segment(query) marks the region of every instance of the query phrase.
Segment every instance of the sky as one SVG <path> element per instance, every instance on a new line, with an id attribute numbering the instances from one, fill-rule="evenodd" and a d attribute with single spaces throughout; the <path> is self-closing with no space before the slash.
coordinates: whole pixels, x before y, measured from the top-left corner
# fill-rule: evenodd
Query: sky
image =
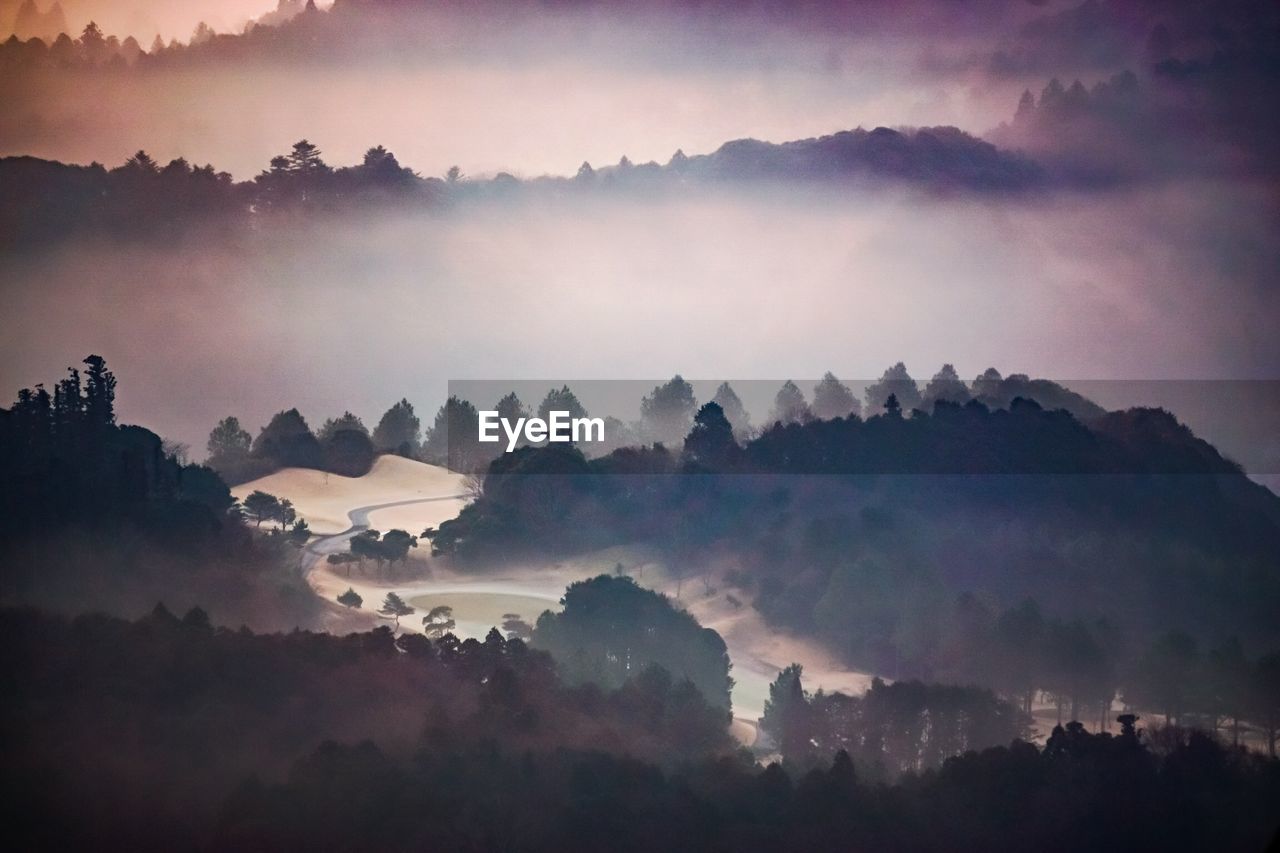
<path id="1" fill-rule="evenodd" d="M 353 164 L 370 145 L 382 144 L 424 176 L 458 165 L 467 177 L 571 175 L 584 160 L 597 165 L 709 152 L 739 137 L 784 142 L 856 127 L 952 125 L 1033 160 L 1046 176 L 1042 187 L 1018 196 L 805 184 L 727 185 L 669 197 L 475 203 L 453 211 L 381 212 L 227 242 L 194 238 L 159 249 L 79 240 L 0 258 L 1 383 L 7 390 L 46 380 L 90 351 L 103 353 L 122 378 L 121 414 L 199 448 L 214 420 L 233 413 L 257 428 L 274 412 L 297 404 L 314 423 L 349 408 L 371 421 L 402 395 L 433 413 L 450 377 L 791 378 L 824 373 L 869 379 L 901 359 L 924 381 L 945 361 L 970 378 L 985 368 L 1079 379 L 1278 379 L 1276 327 L 1280 253 L 1271 102 L 1280 55 L 1274 13 L 1263 5 L 1070 2 L 754 3 L 429 4 L 415 12 L 385 0 L 342 0 L 295 40 L 229 40 L 106 74 L 45 67 L 0 74 L 0 153 L 116 166 L 135 150 L 213 164 L 247 181 L 302 136 L 318 143 L 330 164 Z M 90 14 L 110 33 L 185 38 L 201 19 L 232 33 L 273 3 L 208 4 L 67 0 L 69 25 Z M 0 30 L 16 5 L 0 4 Z"/>

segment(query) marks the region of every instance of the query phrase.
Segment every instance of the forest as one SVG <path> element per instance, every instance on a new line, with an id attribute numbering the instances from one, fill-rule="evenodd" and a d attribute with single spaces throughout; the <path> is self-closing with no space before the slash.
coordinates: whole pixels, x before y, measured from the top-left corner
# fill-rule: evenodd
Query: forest
<path id="1" fill-rule="evenodd" d="M 1194 731 L 1137 729 L 1133 717 L 1122 717 L 1119 733 L 1090 734 L 1077 724 L 1057 728 L 1042 747 L 1018 739 L 908 769 L 890 783 L 864 762 L 878 725 L 848 722 L 839 732 L 863 731 L 859 746 L 842 737 L 839 751 L 804 766 L 792 759 L 763 768 L 734 751 L 718 714 L 659 670 L 649 670 L 615 690 L 561 684 L 547 656 L 495 632 L 483 642 L 394 636 L 390 628 L 342 637 L 308 633 L 265 635 L 212 627 L 199 609 L 180 618 L 161 608 L 134 623 L 90 614 L 69 621 L 17 609 L 0 612 L 5 660 L 13 689 L 2 710 L 7 747 L 5 812 L 9 836 L 26 848 L 93 846 L 313 849 L 501 849 L 743 850 L 882 849 L 947 850 L 1038 849 L 1261 850 L 1275 830 L 1280 765 Z M 855 704 L 886 720 L 921 701 L 918 686 L 914 698 L 880 686 Z M 772 712 L 795 732 L 794 706 Z M 923 698 L 961 709 L 974 698 Z M 895 734 L 885 747 L 902 751 L 909 735 Z M 824 716 L 851 718 L 831 707 Z"/>
<path id="2" fill-rule="evenodd" d="M 48 389 L 43 385 L 21 390 L 12 406 L 0 410 L 0 563 L 3 567 L 3 600 L 71 613 L 94 609 L 117 613 L 141 613 L 163 599 L 176 607 L 213 606 L 220 622 L 281 630 L 312 622 L 318 612 L 315 601 L 294 568 L 300 543 L 307 535 L 304 524 L 287 535 L 280 529 L 264 537 L 252 537 L 226 484 L 212 468 L 181 460 L 185 453 L 143 427 L 117 424 L 115 410 L 116 378 L 101 356 L 91 355 Z"/>
<path id="3" fill-rule="evenodd" d="M 986 375 L 995 396 L 958 402 L 939 394 L 971 389 L 940 374 L 923 394 L 894 367 L 866 396 L 884 401 L 884 411 L 862 419 L 845 396 L 846 415 L 823 420 L 806 411 L 785 424 L 780 419 L 741 445 L 720 403 L 700 407 L 679 453 L 657 444 L 589 459 L 574 447 L 524 447 L 489 464 L 480 498 L 430 535 L 432 548 L 483 569 L 532 553 L 566 554 L 625 543 L 654 545 L 692 579 L 727 564 L 735 587 L 775 626 L 820 638 L 857 668 L 904 678 L 988 686 L 1027 710 L 1040 690 L 1056 698 L 1059 721 L 1081 718 L 1108 727 L 1112 698 L 1161 712 L 1167 720 L 1238 732 L 1241 717 L 1257 721 L 1273 749 L 1276 731 L 1275 685 L 1279 643 L 1273 615 L 1280 606 L 1280 590 L 1270 569 L 1280 546 L 1280 508 L 1274 496 L 1163 410 L 1107 412 L 1047 382 L 1038 386 L 1082 412 L 1043 408 L 1030 398 L 999 399 L 1000 378 Z M 785 413 L 797 389 L 783 385 L 774 414 Z M 895 391 L 918 404 L 907 418 Z M 690 394 L 661 396 L 688 410 Z M 1010 388 L 1038 387 L 1016 378 Z"/>

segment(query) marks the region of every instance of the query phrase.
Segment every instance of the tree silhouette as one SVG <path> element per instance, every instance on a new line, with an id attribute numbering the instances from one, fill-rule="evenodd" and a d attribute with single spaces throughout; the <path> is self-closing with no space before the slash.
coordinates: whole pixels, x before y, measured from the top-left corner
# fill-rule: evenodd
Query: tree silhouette
<path id="1" fill-rule="evenodd" d="M 428 613 L 423 619 L 424 633 L 430 639 L 438 640 L 455 630 L 456 623 L 452 615 L 452 608 L 446 605 L 440 605 L 431 608 Z"/>
<path id="2" fill-rule="evenodd" d="M 433 461 L 444 464 L 451 470 L 458 472 L 470 472 L 477 469 L 487 458 L 479 442 L 479 414 L 474 405 L 452 394 L 438 411 L 423 448 L 424 454 Z"/>
<path id="3" fill-rule="evenodd" d="M 547 420 L 552 411 L 561 411 L 568 412 L 570 418 L 587 418 L 587 411 L 569 387 L 565 385 L 558 389 L 550 389 L 539 406 L 537 411 L 538 417 Z"/>
<path id="4" fill-rule="evenodd" d="M 415 611 L 414 607 L 405 603 L 401 597 L 394 592 L 388 592 L 378 613 L 388 617 L 394 618 L 395 628 L 399 628 L 399 619 L 403 616 L 412 615 Z"/>
<path id="5" fill-rule="evenodd" d="M 678 374 L 666 383 L 655 387 L 641 402 L 641 418 L 649 440 L 671 444 L 677 442 L 688 433 L 697 404 L 691 385 Z"/>
<path id="6" fill-rule="evenodd" d="M 723 413 L 732 426 L 736 438 L 740 441 L 750 437 L 751 429 L 750 419 L 741 400 L 728 382 L 723 382 L 717 389 L 711 400 L 722 408 Z"/>
<path id="7" fill-rule="evenodd" d="M 303 139 L 294 144 L 291 151 L 287 156 L 289 169 L 296 174 L 306 179 L 310 179 L 329 171 L 329 167 L 324 163 L 319 148 L 307 140 Z"/>
<path id="8" fill-rule="evenodd" d="M 808 741 L 811 724 L 809 718 L 809 707 L 802 683 L 803 666 L 793 663 L 781 671 L 769 687 L 769 696 L 764 705 L 763 714 L 759 721 L 760 730 L 769 737 L 783 755 L 792 760 L 803 759 L 809 751 Z"/>
<path id="9" fill-rule="evenodd" d="M 740 449 L 734 440 L 733 429 L 720 406 L 713 401 L 702 406 L 684 443 L 683 454 L 686 464 L 712 471 L 722 471 L 728 469 L 736 460 Z"/>
<path id="10" fill-rule="evenodd" d="M 791 380 L 787 380 L 776 394 L 770 417 L 770 422 L 784 425 L 802 422 L 809 418 L 810 412 L 808 404 L 801 389 Z"/>
<path id="11" fill-rule="evenodd" d="M 917 384 L 910 376 L 903 362 L 899 362 L 886 370 L 879 381 L 866 388 L 866 410 L 872 414 L 886 409 L 887 400 L 891 395 L 895 397 L 901 409 L 908 412 L 920 406 L 921 397 Z"/>
<path id="12" fill-rule="evenodd" d="M 363 600 L 361 596 L 353 590 L 350 586 L 346 592 L 337 595 L 337 602 L 350 609 L 358 609 L 362 606 Z"/>
<path id="13" fill-rule="evenodd" d="M 651 665 L 658 665 L 679 679 L 690 679 L 711 705 L 727 709 L 733 680 L 729 676 L 730 665 L 723 639 L 713 630 L 701 627 L 691 615 L 672 606 L 666 596 L 641 588 L 630 578 L 604 575 L 572 584 L 565 592 L 562 612 L 545 612 L 537 619 L 532 644 L 548 651 L 557 659 L 566 678 L 573 682 L 592 682 L 607 688 L 618 687 Z"/>
<path id="14" fill-rule="evenodd" d="M 255 526 L 260 527 L 263 520 L 273 520 L 277 518 L 281 508 L 281 502 L 277 497 L 261 490 L 255 490 L 245 498 L 242 504 L 247 515 L 255 520 Z"/>
<path id="15" fill-rule="evenodd" d="M 253 456 L 268 460 L 280 467 L 320 468 L 322 462 L 322 452 L 319 443 L 311 431 L 306 421 L 296 408 L 277 413 L 254 441 L 251 450 Z"/>
<path id="16" fill-rule="evenodd" d="M 372 437 L 375 448 L 380 452 L 387 452 L 409 457 L 416 456 L 419 450 L 421 428 L 420 421 L 415 414 L 413 406 L 406 399 L 402 399 L 384 413 L 374 431 Z"/>
<path id="17" fill-rule="evenodd" d="M 361 433 L 368 436 L 369 432 L 359 417 L 346 410 L 341 417 L 327 419 L 317 433 L 317 437 L 322 443 L 331 439 L 336 433 L 344 431 L 352 431 Z"/>
<path id="18" fill-rule="evenodd" d="M 838 380 L 833 373 L 827 372 L 814 388 L 812 411 L 814 417 L 824 420 L 828 420 L 860 414 L 861 405 L 850 389 Z"/>
<path id="19" fill-rule="evenodd" d="M 969 389 L 959 377 L 952 364 L 944 364 L 927 385 L 922 396 L 922 405 L 930 410 L 936 402 L 941 401 L 963 405 L 973 398 Z"/>

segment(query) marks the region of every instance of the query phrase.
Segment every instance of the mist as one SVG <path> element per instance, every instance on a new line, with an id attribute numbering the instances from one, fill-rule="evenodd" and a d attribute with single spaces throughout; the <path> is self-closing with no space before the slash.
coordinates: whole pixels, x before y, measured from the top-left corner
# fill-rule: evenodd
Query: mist
<path id="1" fill-rule="evenodd" d="M 692 155 L 744 136 L 779 141 L 859 126 L 954 125 L 979 133 L 1010 117 L 1022 88 L 1017 80 L 993 79 L 982 69 L 955 68 L 972 46 L 915 45 L 895 33 L 765 32 L 752 20 L 685 20 L 600 13 L 550 15 L 511 21 L 434 16 L 412 39 L 394 40 L 374 25 L 302 58 L 274 47 L 231 59 L 187 55 L 153 66 L 81 74 L 60 69 L 28 69 L 0 80 L 0 97 L 11 106 L 0 117 L 0 155 L 18 153 L 75 162 L 114 162 L 141 148 L 160 158 L 214 163 L 241 179 L 251 178 L 274 156 L 304 136 L 320 145 L 331 161 L 351 162 L 372 144 L 384 144 L 423 174 L 441 174 L 455 164 L 469 174 L 572 174 L 585 159 L 598 166 L 620 160 L 664 162 L 679 148 Z"/>
<path id="2" fill-rule="evenodd" d="M 1276 298 L 1264 275 L 1278 261 L 1263 218 L 1230 217 L 1244 206 L 1266 209 L 1265 195 L 1205 184 L 1173 206 L 1160 190 L 1009 200 L 932 198 L 889 191 L 835 193 L 799 187 L 707 190 L 651 196 L 499 197 L 432 212 L 361 213 L 219 241 L 191 234 L 178 246 L 86 242 L 4 259 L 0 330 L 9 343 L 0 383 L 20 388 L 60 372 L 69 353 L 96 352 L 108 358 L 131 390 L 119 401 L 122 420 L 144 422 L 200 452 L 214 421 L 234 413 L 255 429 L 280 409 L 296 405 L 314 422 L 349 409 L 371 419 L 403 396 L 431 411 L 445 399 L 448 379 L 720 377 L 761 379 L 818 376 L 873 377 L 899 359 L 924 380 L 945 362 L 970 378 L 990 365 L 1007 372 L 1092 379 L 1266 379 L 1280 352 L 1269 325 Z"/>

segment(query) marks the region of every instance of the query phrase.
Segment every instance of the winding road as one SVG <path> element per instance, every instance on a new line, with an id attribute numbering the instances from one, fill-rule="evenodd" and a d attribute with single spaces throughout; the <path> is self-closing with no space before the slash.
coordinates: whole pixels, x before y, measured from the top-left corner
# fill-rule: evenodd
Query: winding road
<path id="1" fill-rule="evenodd" d="M 289 469 L 237 488 L 243 494 L 258 488 L 293 500 L 300 513 L 336 528 L 345 514 L 349 526 L 337 533 L 320 533 L 302 549 L 298 568 L 307 585 L 330 606 L 333 631 L 356 630 L 375 616 L 379 602 L 391 591 L 420 609 L 444 603 L 454 606 L 459 636 L 482 636 L 506 612 L 520 613 L 530 622 L 544 609 L 556 609 L 567 585 L 625 566 L 629 574 L 646 587 L 665 594 L 723 637 L 733 664 L 734 734 L 747 746 L 756 741 L 755 720 L 761 715 L 770 684 L 781 668 L 794 661 L 804 664 L 806 686 L 860 694 L 871 680 L 866 675 L 846 670 L 815 642 L 782 634 L 766 625 L 758 612 L 735 599 L 728 586 L 697 595 L 689 584 L 670 573 L 660 555 L 632 547 L 620 547 L 551 563 L 517 564 L 476 575 L 463 573 L 433 561 L 430 575 L 411 578 L 375 577 L 325 566 L 325 557 L 346 550 L 350 539 L 373 526 L 416 530 L 454 516 L 469 495 L 459 492 L 461 482 L 450 473 L 407 460 L 382 457 L 366 478 L 332 478 L 300 469 Z M 339 607 L 335 599 L 350 587 L 367 603 L 358 611 Z M 399 508 L 450 502 L 457 507 L 391 512 L 380 520 L 375 514 Z M 383 500 L 347 509 L 363 497 Z M 401 630 L 420 630 L 413 620 L 404 620 Z"/>
<path id="2" fill-rule="evenodd" d="M 370 528 L 369 514 L 379 510 L 418 504 L 452 500 L 463 500 L 468 496 L 464 494 L 455 494 L 432 497 L 409 499 L 360 507 L 350 510 L 347 514 L 352 526 L 336 534 L 321 536 L 305 545 L 302 566 L 304 578 L 311 572 L 319 561 L 330 554 L 342 551 L 351 538 Z"/>

